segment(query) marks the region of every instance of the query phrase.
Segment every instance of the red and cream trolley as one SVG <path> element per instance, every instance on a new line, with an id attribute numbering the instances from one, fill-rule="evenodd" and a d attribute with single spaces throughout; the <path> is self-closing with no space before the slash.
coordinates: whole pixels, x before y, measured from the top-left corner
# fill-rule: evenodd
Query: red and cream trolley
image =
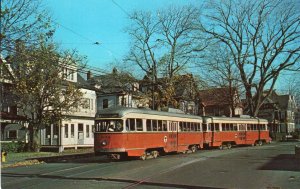
<path id="1" fill-rule="evenodd" d="M 155 111 L 144 109 L 127 108 L 123 107 L 117 107 L 103 110 L 98 115 L 95 121 L 95 130 L 94 147 L 96 155 L 106 154 L 118 159 L 124 156 L 135 156 L 145 159 L 149 156 L 156 158 L 159 154 L 171 152 L 185 152 L 189 150 L 194 152 L 199 148 L 203 148 L 202 120 L 201 117 L 183 114 Z"/>
<path id="2" fill-rule="evenodd" d="M 271 139 L 269 135 L 269 131 L 267 129 L 268 121 L 264 119 L 252 118 L 239 118 L 217 117 L 203 117 L 203 128 L 204 142 L 203 142 L 205 146 L 214 147 L 218 147 L 222 150 L 224 147 L 231 148 L 232 145 L 261 145 L 264 143 L 270 143 Z"/>

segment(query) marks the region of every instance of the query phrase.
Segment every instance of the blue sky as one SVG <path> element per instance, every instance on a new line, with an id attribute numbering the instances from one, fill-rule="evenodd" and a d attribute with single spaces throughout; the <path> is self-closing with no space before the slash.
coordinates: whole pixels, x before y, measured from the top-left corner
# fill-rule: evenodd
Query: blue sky
<path id="1" fill-rule="evenodd" d="M 198 0 L 41 0 L 48 11 L 49 11 L 52 18 L 58 25 L 53 39 L 64 49 L 78 49 L 79 54 L 87 56 L 89 65 L 99 68 L 104 69 L 112 62 L 116 60 L 121 60 L 124 55 L 128 52 L 129 46 L 129 37 L 124 31 L 125 27 L 129 26 L 129 22 L 125 12 L 129 13 L 135 10 L 153 11 L 174 4 L 172 5 L 196 4 Z M 99 45 L 93 44 L 99 41 Z"/>

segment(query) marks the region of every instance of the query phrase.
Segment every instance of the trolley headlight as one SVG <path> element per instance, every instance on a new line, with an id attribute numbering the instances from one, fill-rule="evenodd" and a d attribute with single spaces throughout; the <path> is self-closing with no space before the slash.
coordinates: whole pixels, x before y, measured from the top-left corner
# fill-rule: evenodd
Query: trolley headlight
<path id="1" fill-rule="evenodd" d="M 106 146 L 107 144 L 107 140 L 106 142 L 105 140 L 101 142 L 102 147 L 103 146 Z"/>

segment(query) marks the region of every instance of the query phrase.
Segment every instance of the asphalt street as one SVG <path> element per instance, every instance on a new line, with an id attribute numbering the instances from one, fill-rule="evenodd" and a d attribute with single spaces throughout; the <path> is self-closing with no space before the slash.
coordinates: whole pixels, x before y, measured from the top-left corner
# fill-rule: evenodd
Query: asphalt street
<path id="1" fill-rule="evenodd" d="M 28 188 L 63 189 L 90 188 L 206 188 L 210 189 L 215 188 L 244 188 L 287 189 L 300 188 L 300 160 L 295 159 L 294 149 L 297 142 L 285 142 L 283 143 L 277 143 L 256 147 L 239 147 L 228 150 L 202 150 L 195 153 L 185 154 L 171 154 L 154 159 L 150 159 L 145 161 L 140 160 L 112 161 L 104 157 L 93 157 L 68 160 L 60 159 L 57 161 L 25 167 L 7 168 L 1 170 L 1 187 L 4 189 Z"/>

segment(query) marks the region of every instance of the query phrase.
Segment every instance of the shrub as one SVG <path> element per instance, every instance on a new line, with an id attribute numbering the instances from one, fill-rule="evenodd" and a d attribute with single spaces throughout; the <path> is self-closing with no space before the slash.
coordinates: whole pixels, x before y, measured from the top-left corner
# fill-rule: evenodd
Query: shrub
<path id="1" fill-rule="evenodd" d="M 11 141 L 13 142 L 6 143 L 2 143 L 1 146 L 1 150 L 7 152 L 22 152 L 24 151 L 25 143 L 23 142 L 17 141 L 19 142 Z"/>

